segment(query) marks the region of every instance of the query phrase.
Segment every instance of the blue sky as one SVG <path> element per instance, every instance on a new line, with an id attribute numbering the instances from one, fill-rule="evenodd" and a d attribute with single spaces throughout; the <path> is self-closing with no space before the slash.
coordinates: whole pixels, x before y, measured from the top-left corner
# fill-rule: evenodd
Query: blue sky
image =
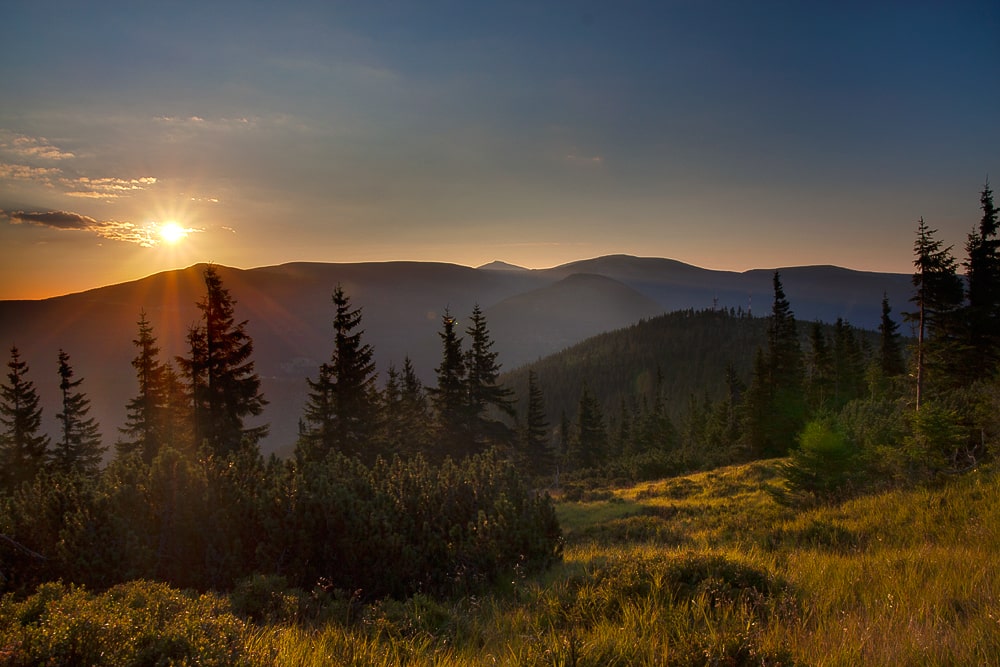
<path id="1" fill-rule="evenodd" d="M 245 268 L 291 261 L 434 260 L 476 265 L 499 259 L 535 268 L 611 253 L 669 257 L 710 268 L 738 270 L 829 263 L 858 269 L 909 272 L 915 223 L 921 215 L 959 255 L 967 233 L 978 220 L 978 193 L 1000 158 L 1000 4 L 983 3 L 645 2 L 327 2 L 81 3 L 14 0 L 5 6 L 5 36 L 0 48 L 0 298 L 34 298 L 70 292 L 206 260 Z M 158 233 L 171 220 L 189 233 L 170 245 Z"/>

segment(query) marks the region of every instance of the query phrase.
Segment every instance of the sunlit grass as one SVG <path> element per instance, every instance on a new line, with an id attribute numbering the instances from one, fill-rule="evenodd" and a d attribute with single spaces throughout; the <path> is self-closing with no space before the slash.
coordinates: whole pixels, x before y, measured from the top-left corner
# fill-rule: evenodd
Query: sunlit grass
<path id="1" fill-rule="evenodd" d="M 384 600 L 349 610 L 346 606 L 319 618 L 260 625 L 233 616 L 228 606 L 194 596 L 184 601 L 156 586 L 149 591 L 166 597 L 189 621 L 167 623 L 180 638 L 159 637 L 158 642 L 206 641 L 196 628 L 225 628 L 231 641 L 236 636 L 233 664 L 264 665 L 704 665 L 927 665 L 996 664 L 1000 643 L 1000 478 L 991 467 L 944 481 L 939 487 L 893 491 L 832 506 L 799 511 L 778 504 L 766 488 L 778 482 L 776 462 L 764 462 L 609 491 L 601 501 L 561 503 L 558 510 L 568 538 L 562 563 L 531 578 L 514 574 L 492 594 L 441 601 L 420 595 L 405 601 Z M 9 624 L 0 630 L 0 664 L 32 664 L 11 659 L 13 648 L 24 646 L 24 636 L 61 637 L 84 625 L 89 608 L 77 592 L 56 607 L 79 606 L 75 621 L 54 612 L 50 626 L 19 635 L 16 618 L 35 618 L 40 612 L 15 608 L 9 599 L 0 608 Z M 103 641 L 99 623 L 87 625 L 90 641 Z M 93 609 L 112 609 L 105 597 L 97 597 Z M 117 620 L 110 627 L 133 627 L 133 621 Z"/>

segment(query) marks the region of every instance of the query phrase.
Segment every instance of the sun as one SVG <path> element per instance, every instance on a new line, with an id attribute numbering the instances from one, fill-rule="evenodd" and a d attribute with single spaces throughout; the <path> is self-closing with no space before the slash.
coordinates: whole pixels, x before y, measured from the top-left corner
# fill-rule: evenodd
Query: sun
<path id="1" fill-rule="evenodd" d="M 185 238 L 188 234 L 188 230 L 184 228 L 176 222 L 170 221 L 159 226 L 158 232 L 162 241 L 169 245 L 175 245 Z"/>

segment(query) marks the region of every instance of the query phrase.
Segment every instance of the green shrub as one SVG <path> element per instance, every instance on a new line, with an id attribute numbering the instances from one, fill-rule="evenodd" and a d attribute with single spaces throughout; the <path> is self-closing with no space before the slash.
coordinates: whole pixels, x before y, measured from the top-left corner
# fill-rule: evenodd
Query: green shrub
<path id="1" fill-rule="evenodd" d="M 99 595 L 94 595 L 81 588 L 55 583 L 42 585 L 35 594 L 18 603 L 8 595 L 0 607 L 0 665 L 14 667 L 24 665 L 193 665 L 218 666 L 247 664 L 241 657 L 246 628 L 233 614 L 224 599 L 214 595 L 195 596 L 157 583 L 138 581 L 117 586 Z"/>
<path id="2" fill-rule="evenodd" d="M 790 453 L 789 461 L 782 468 L 785 485 L 784 493 L 777 493 L 778 499 L 787 502 L 801 503 L 815 500 L 826 501 L 839 500 L 847 495 L 852 484 L 859 475 L 857 450 L 840 429 L 829 419 L 817 419 L 807 423 L 799 437 L 799 448 Z"/>

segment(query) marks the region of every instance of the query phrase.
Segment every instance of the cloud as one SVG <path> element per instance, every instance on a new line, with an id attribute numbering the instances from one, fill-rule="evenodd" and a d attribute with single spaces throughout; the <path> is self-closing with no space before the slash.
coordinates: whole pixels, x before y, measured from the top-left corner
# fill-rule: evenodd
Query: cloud
<path id="1" fill-rule="evenodd" d="M 74 188 L 64 193 L 69 196 L 88 198 L 112 199 L 143 190 L 153 185 L 158 181 L 155 177 L 146 177 L 127 179 L 108 177 L 99 178 L 79 177 L 75 179 L 60 179 L 62 184 L 69 188 Z"/>
<path id="2" fill-rule="evenodd" d="M 155 185 L 158 179 L 152 176 L 142 176 L 133 178 L 81 175 L 68 166 L 76 157 L 73 153 L 60 150 L 42 137 L 31 137 L 0 129 L 0 155 L 16 156 L 16 162 L 0 162 L 0 180 L 32 181 L 61 192 L 65 196 L 77 198 L 111 200 L 131 195 Z M 67 164 L 66 170 L 45 165 L 45 160 L 65 160 Z M 44 164 L 31 164 L 40 162 Z"/>
<path id="3" fill-rule="evenodd" d="M 568 163 L 572 164 L 588 166 L 601 166 L 603 163 L 603 156 L 578 156 L 574 154 L 566 155 L 565 159 Z"/>
<path id="4" fill-rule="evenodd" d="M 148 226 L 139 227 L 132 222 L 108 220 L 101 221 L 85 215 L 68 211 L 54 211 L 38 212 L 13 211 L 0 213 L 14 224 L 31 224 L 66 231 L 84 231 L 93 233 L 105 239 L 137 244 L 143 247 L 154 247 L 160 243 L 154 229 Z"/>
<path id="5" fill-rule="evenodd" d="M 61 170 L 57 168 L 41 167 L 35 167 L 27 165 L 18 164 L 0 163 L 0 179 L 26 180 L 29 181 L 42 181 L 47 185 L 51 186 L 51 179 L 61 173 Z"/>
<path id="6" fill-rule="evenodd" d="M 49 160 L 62 160 L 76 157 L 72 152 L 65 151 L 53 145 L 45 137 L 32 137 L 13 133 L 3 130 L 0 134 L 0 148 L 22 157 Z"/>
<path id="7" fill-rule="evenodd" d="M 95 219 L 85 215 L 64 211 L 36 212 L 15 211 L 5 214 L 15 223 L 32 223 L 43 226 L 53 227 L 59 229 L 75 229 L 79 230 L 88 229 L 99 224 Z"/>

